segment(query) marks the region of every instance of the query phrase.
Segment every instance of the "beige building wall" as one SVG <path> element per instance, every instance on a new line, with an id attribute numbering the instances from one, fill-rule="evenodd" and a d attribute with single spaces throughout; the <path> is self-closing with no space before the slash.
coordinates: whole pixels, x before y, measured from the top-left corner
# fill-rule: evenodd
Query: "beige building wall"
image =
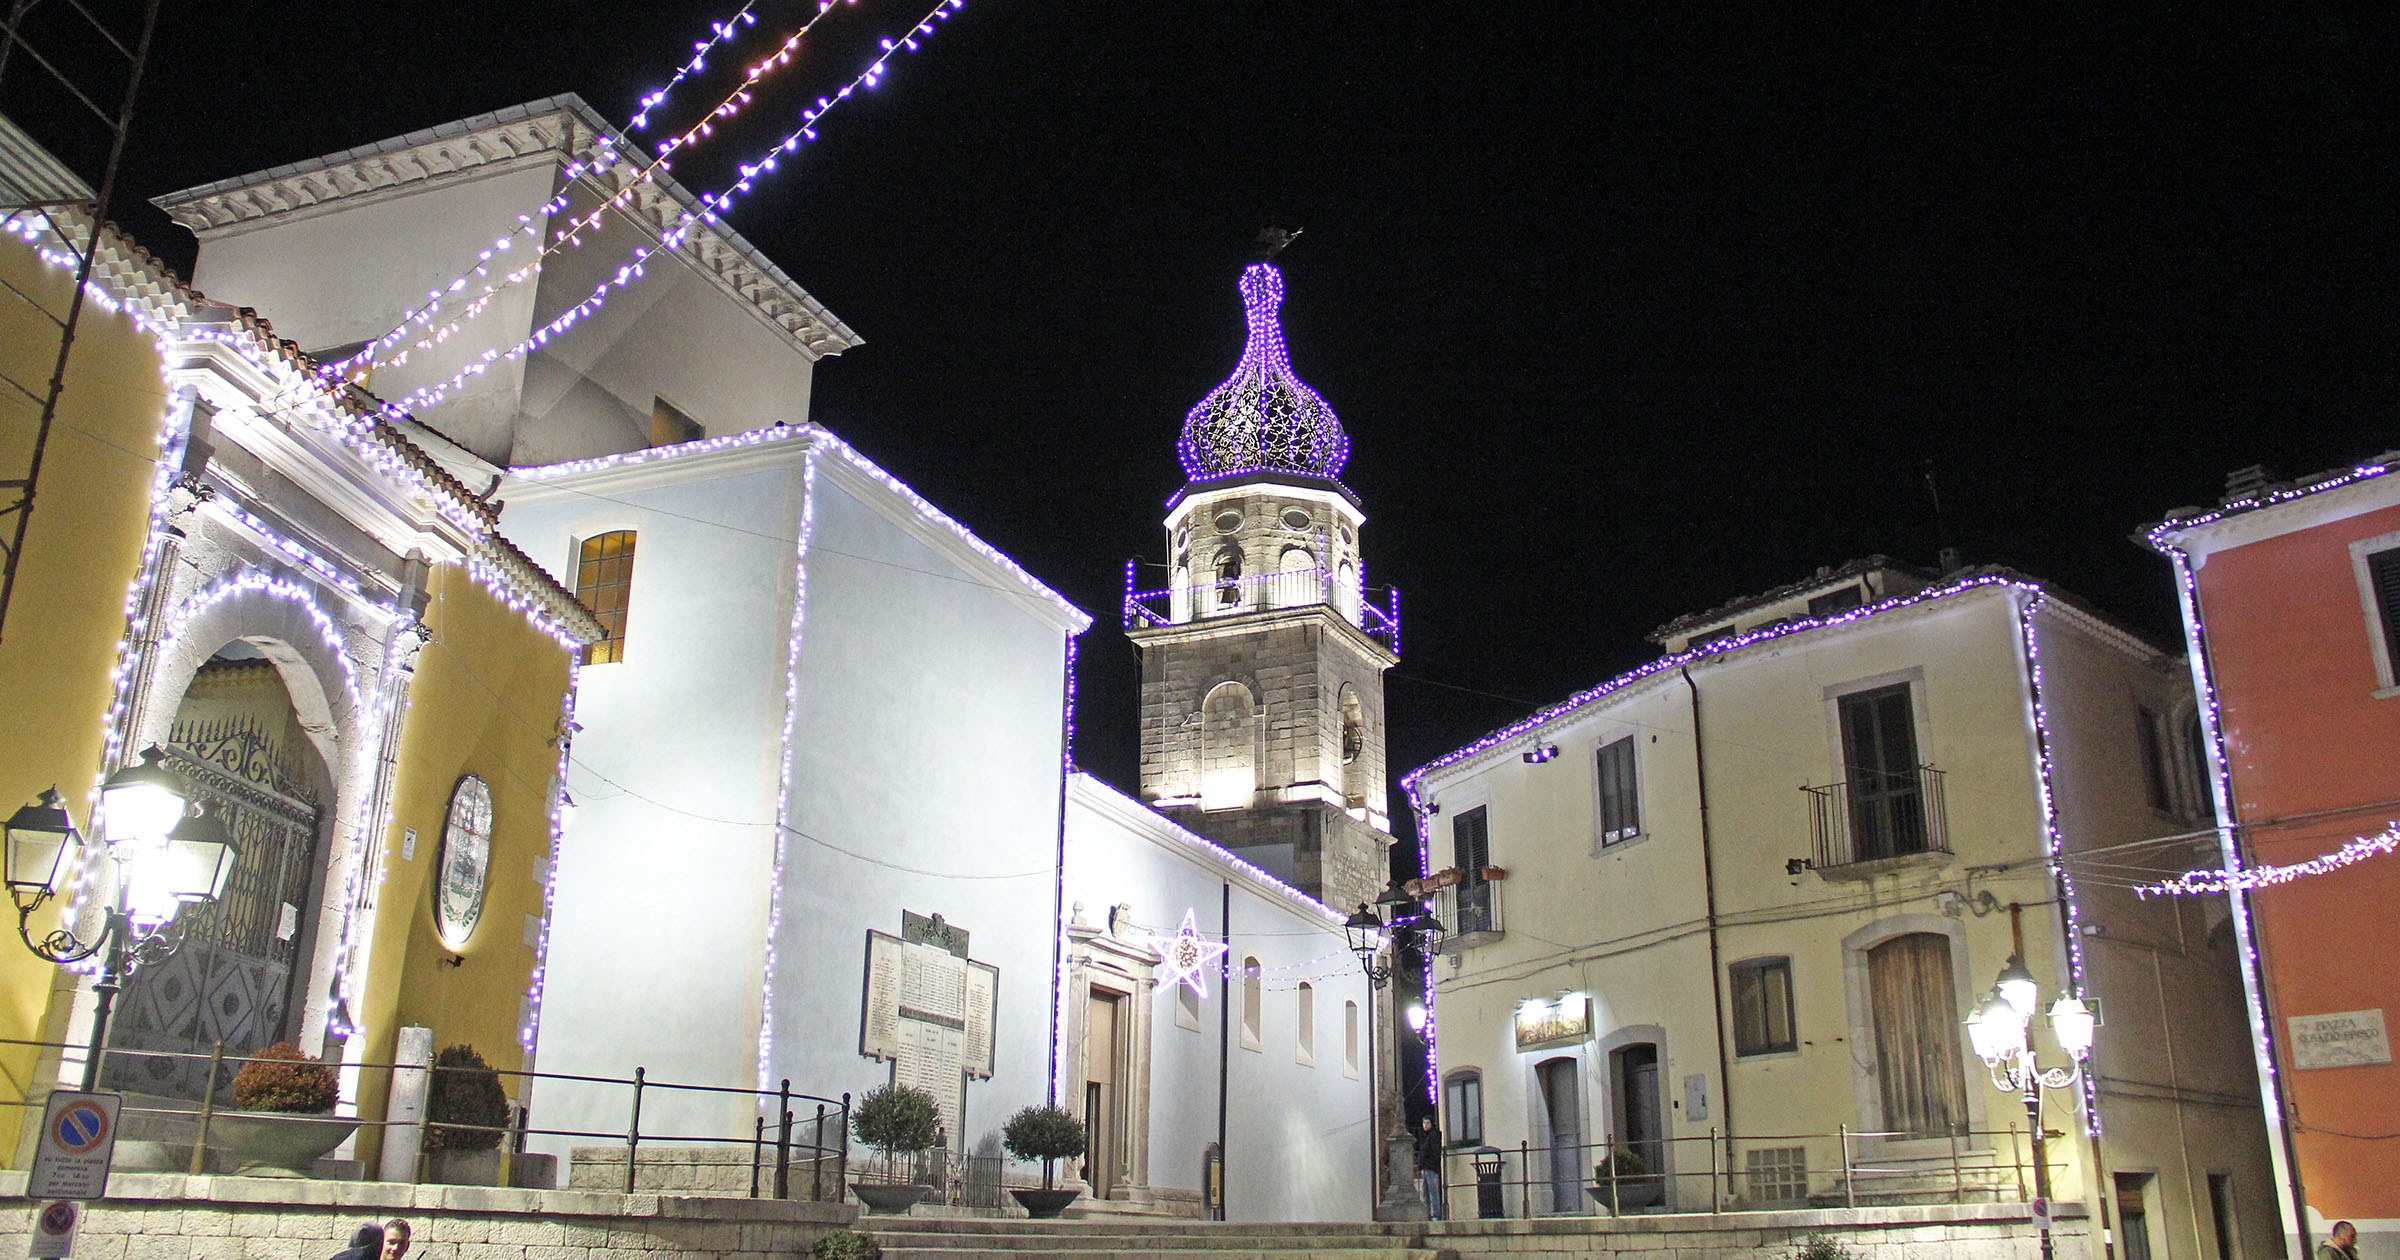
<path id="1" fill-rule="evenodd" d="M 1967 1190 L 1984 1198 L 2026 1198 L 2031 1178 L 2022 1101 L 1995 1088 L 1958 1029 L 1967 1130 L 1956 1139 L 1887 1137 L 1867 978 L 1867 951 L 1897 935 L 1926 932 L 1948 943 L 1956 1020 L 1969 1016 L 2019 942 L 2048 1002 L 2067 974 L 2068 932 L 2046 852 L 2039 754 L 2020 611 L 2040 600 L 2036 618 L 2061 827 L 2070 850 L 2108 849 L 2192 829 L 2182 813 L 2150 807 L 2136 722 L 2144 709 L 2172 720 L 2181 672 L 2168 657 L 2023 581 L 2004 580 L 1928 596 L 1835 625 L 1795 627 L 1737 646 L 1633 672 L 1524 731 L 1422 776 L 1431 868 L 1453 866 L 1458 819 L 1484 808 L 1504 932 L 1436 962 L 1438 1074 L 1482 1073 L 1485 1144 L 1544 1148 L 1557 1130 L 1540 1075 L 1547 1060 L 1571 1061 L 1582 1137 L 1579 1183 L 1624 1128 L 1629 1082 L 1615 1052 L 1631 1043 L 1657 1046 L 1665 1193 L 1677 1210 L 1792 1205 L 1799 1196 L 1787 1165 L 1797 1149 L 1816 1202 L 1843 1202 L 1846 1147 L 1859 1202 L 1919 1201 Z M 2148 1178 L 2142 1218 L 2157 1255 L 2215 1257 L 2208 1173 L 2228 1177 L 2241 1215 L 2265 1205 L 2264 1131 L 2236 1106 L 2247 1061 L 2231 955 L 2207 946 L 2206 906 L 2134 899 L 2114 865 L 2080 885 L 2088 985 L 2108 1019 L 2095 1060 L 2104 1124 L 2097 1177 L 2079 1087 L 2045 1095 L 2057 1198 L 2094 1204 L 2115 1171 Z M 1919 761 L 1940 771 L 1948 851 L 1818 866 L 1807 792 L 1844 779 L 1839 696 L 1907 683 Z M 1788 958 L 1796 1045 L 1747 1055 L 1736 1052 L 1730 968 L 1766 958 Z M 1599 829 L 1598 750 L 1629 738 L 1635 751 L 1641 834 L 1603 846 Z M 1561 998 L 1591 1000 L 1589 1038 L 1520 1053 L 1513 1024 L 1519 1006 Z M 1567 1206 L 1563 1169 L 1558 1192 L 1533 1188 L 1531 1210 Z M 2036 1028 L 2046 1062 L 2062 1061 L 2044 1026 Z M 1472 1179 L 1464 1154 L 1452 1157 L 1451 1180 Z M 1531 1181 L 1551 1178 L 1537 1148 Z M 2263 1234 L 2242 1254 L 2269 1254 Z M 1506 1210 L 1527 1207 L 1511 1186 Z"/>

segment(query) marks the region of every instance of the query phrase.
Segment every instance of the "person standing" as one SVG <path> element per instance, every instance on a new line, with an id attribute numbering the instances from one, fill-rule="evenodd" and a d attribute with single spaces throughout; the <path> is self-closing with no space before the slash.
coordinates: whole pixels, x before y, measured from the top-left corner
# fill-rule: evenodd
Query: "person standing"
<path id="1" fill-rule="evenodd" d="M 2352 1223 L 2340 1220 L 2331 1227 L 2327 1241 L 2319 1245 L 2314 1252 L 2314 1260 L 2358 1260 L 2356 1248 L 2356 1230 Z"/>
<path id="2" fill-rule="evenodd" d="M 1443 1146 L 1441 1133 L 1433 1115 L 1422 1116 L 1415 1143 L 1417 1168 L 1429 1218 L 1433 1220 L 1445 1220 L 1442 1176 Z"/>

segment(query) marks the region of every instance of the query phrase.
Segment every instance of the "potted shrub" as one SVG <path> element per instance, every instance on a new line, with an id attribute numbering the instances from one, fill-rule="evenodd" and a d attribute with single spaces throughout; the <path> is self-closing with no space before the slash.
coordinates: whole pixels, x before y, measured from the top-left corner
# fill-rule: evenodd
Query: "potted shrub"
<path id="1" fill-rule="evenodd" d="M 429 1154 L 429 1179 L 435 1183 L 490 1186 L 499 1184 L 501 1142 L 510 1121 L 509 1102 L 497 1074 L 473 1047 L 461 1044 L 442 1049 L 434 1058 L 422 1148 Z"/>
<path id="2" fill-rule="evenodd" d="M 883 1153 L 887 1175 L 883 1180 L 856 1180 L 851 1187 L 874 1214 L 904 1213 L 924 1197 L 930 1187 L 906 1183 L 906 1178 L 898 1172 L 899 1157 L 928 1149 L 939 1139 L 941 1123 L 938 1102 L 929 1092 L 894 1082 L 870 1091 L 857 1101 L 850 1123 L 856 1140 Z"/>
<path id="3" fill-rule="evenodd" d="M 1657 1206 L 1664 1202 L 1664 1179 L 1653 1171 L 1639 1152 L 1628 1146 L 1618 1146 L 1611 1155 L 1594 1167 L 1594 1185 L 1588 1188 L 1594 1201 L 1611 1212 L 1621 1214 L 1628 1211 Z"/>
<path id="4" fill-rule="evenodd" d="M 1040 1189 L 1016 1189 L 1010 1192 L 1035 1220 L 1056 1218 L 1081 1192 L 1076 1188 L 1054 1189 L 1052 1180 L 1054 1160 L 1085 1153 L 1088 1136 L 1083 1122 L 1072 1113 L 1054 1104 L 1024 1107 L 1009 1120 L 1003 1130 L 1004 1149 L 1021 1160 L 1041 1162 L 1044 1183 Z"/>
<path id="5" fill-rule="evenodd" d="M 338 1100 L 338 1081 L 332 1068 L 286 1042 L 258 1051 L 236 1074 L 230 1087 L 237 1111 L 215 1113 L 210 1131 L 223 1137 L 235 1153 L 238 1173 L 268 1176 L 308 1176 L 315 1161 L 336 1148 L 357 1129 L 358 1119 L 331 1115 Z"/>

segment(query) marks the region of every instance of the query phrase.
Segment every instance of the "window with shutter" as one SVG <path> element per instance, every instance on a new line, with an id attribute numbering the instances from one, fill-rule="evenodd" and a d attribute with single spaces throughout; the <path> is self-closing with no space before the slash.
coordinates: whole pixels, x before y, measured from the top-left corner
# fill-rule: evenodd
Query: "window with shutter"
<path id="1" fill-rule="evenodd" d="M 1600 843 L 1604 847 L 1638 837 L 1640 829 L 1634 741 L 1627 737 L 1598 749 L 1597 761 Z"/>
<path id="2" fill-rule="evenodd" d="M 1921 852 L 1926 848 L 1927 830 L 1910 685 L 1902 683 L 1842 696 L 1838 703 L 1855 860 L 1863 861 Z"/>
<path id="3" fill-rule="evenodd" d="M 2400 677 L 2400 548 L 2392 548 L 2369 555 L 2366 559 L 2370 582 L 2377 605 L 2376 611 L 2383 633 L 2386 654 L 2385 669 L 2396 677 Z"/>
<path id="4" fill-rule="evenodd" d="M 1483 880 L 1482 871 L 1490 865 L 1488 827 L 1486 809 L 1481 806 L 1461 812 L 1453 822 L 1454 861 L 1461 873 L 1462 882 L 1479 883 Z"/>

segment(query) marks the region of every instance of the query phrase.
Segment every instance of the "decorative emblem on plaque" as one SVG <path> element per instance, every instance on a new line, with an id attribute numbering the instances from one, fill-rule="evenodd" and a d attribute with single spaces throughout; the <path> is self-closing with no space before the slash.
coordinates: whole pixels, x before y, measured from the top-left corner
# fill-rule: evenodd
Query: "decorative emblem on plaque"
<path id="1" fill-rule="evenodd" d="M 1227 952 L 1227 944 L 1200 938 L 1196 926 L 1194 909 L 1187 908 L 1176 933 L 1171 936 L 1152 936 L 1152 944 L 1161 954 L 1162 964 L 1155 982 L 1161 989 L 1182 982 L 1204 1000 L 1208 995 L 1205 980 L 1207 965 Z"/>
<path id="2" fill-rule="evenodd" d="M 482 779 L 472 775 L 461 777 L 453 792 L 443 832 L 435 897 L 436 927 L 443 942 L 453 950 L 462 946 L 477 926 L 483 906 L 490 868 L 493 805 L 490 790 Z"/>

